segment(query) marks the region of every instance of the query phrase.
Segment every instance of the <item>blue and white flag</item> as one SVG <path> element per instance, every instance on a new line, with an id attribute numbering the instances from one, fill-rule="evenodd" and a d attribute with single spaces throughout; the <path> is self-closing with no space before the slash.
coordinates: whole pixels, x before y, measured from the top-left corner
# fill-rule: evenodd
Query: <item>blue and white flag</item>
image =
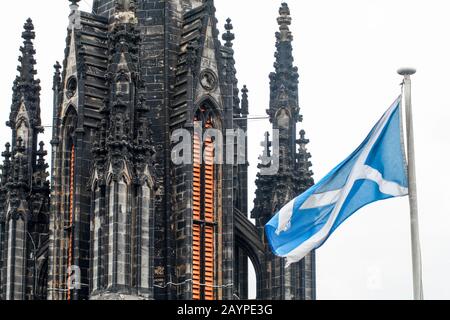
<path id="1" fill-rule="evenodd" d="M 344 161 L 335 168 L 322 180 L 303 194 L 293 200 L 276 214 L 266 226 L 266 234 L 273 251 L 278 256 L 286 258 L 288 266 L 303 259 L 307 254 L 323 245 L 332 233 L 348 218 L 361 208 L 376 201 L 397 197 L 406 196 L 408 191 L 407 166 L 404 151 L 401 118 L 401 97 L 399 97 L 383 116 L 370 133 L 363 143 Z"/>

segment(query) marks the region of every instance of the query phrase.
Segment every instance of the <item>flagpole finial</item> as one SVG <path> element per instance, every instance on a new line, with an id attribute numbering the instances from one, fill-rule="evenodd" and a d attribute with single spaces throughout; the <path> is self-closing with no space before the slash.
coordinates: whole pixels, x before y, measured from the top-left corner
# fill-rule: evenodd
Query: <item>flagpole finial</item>
<path id="1" fill-rule="evenodd" d="M 416 69 L 412 68 L 401 68 L 397 71 L 399 75 L 406 76 L 410 76 L 415 74 L 416 73 Z"/>

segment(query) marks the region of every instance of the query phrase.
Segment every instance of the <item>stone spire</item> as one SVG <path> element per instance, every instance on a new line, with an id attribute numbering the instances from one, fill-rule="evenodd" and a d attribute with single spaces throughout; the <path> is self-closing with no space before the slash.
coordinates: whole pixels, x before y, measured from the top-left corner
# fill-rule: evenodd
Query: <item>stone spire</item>
<path id="1" fill-rule="evenodd" d="M 14 129 L 18 112 L 21 106 L 24 105 L 29 118 L 31 128 L 37 129 L 37 133 L 42 132 L 40 114 L 40 99 L 39 97 L 41 88 L 40 85 L 40 80 L 35 79 L 36 72 L 35 67 L 36 61 L 34 57 L 36 52 L 32 41 L 35 37 L 34 27 L 31 19 L 28 19 L 24 25 L 24 31 L 21 36 L 24 40 L 23 45 L 20 49 L 21 55 L 19 58 L 19 65 L 17 68 L 19 74 L 16 78 L 13 85 L 13 99 L 11 109 L 10 120 L 7 125 Z M 13 148 L 15 142 L 13 140 Z"/>
<path id="2" fill-rule="evenodd" d="M 292 21 L 287 3 L 283 3 L 279 11 L 278 23 L 279 31 L 276 35 L 275 71 L 270 74 L 270 105 L 267 111 L 275 133 L 279 132 L 279 141 L 273 141 L 272 161 L 279 161 L 278 173 L 266 176 L 258 173 L 256 184 L 257 186 L 255 207 L 252 213 L 258 229 L 263 230 L 266 223 L 285 205 L 313 185 L 310 156 L 306 148 L 309 142 L 303 129 L 300 133 L 300 139 L 297 139 L 297 125 L 302 119 L 299 106 L 298 89 L 299 80 L 298 68 L 294 66 L 293 49 L 292 45 L 293 37 L 289 27 Z M 275 299 L 312 299 L 315 293 L 310 293 L 302 286 L 295 282 L 296 278 L 301 277 L 305 283 L 312 283 L 314 276 L 313 263 L 314 257 L 309 255 L 304 261 L 303 266 L 297 264 L 285 269 L 283 259 L 273 256 L 268 247 L 267 250 L 266 262 L 268 266 L 268 275 L 272 280 L 269 296 Z M 265 145 L 266 145 L 265 155 L 261 158 L 262 164 L 258 165 L 260 170 L 265 169 L 266 157 L 270 157 L 270 142 L 266 133 Z"/>
<path id="3" fill-rule="evenodd" d="M 43 149 L 43 143 L 38 147 L 37 143 L 38 135 L 43 132 L 40 116 L 40 81 L 34 78 L 37 73 L 35 69 L 36 61 L 34 57 L 36 52 L 33 43 L 35 36 L 34 27 L 31 19 L 27 19 L 22 36 L 24 41 L 19 59 L 18 74 L 14 82 L 10 118 L 7 124 L 12 130 L 11 146 L 7 145 L 4 154 L 5 160 L 2 169 L 2 191 L 4 199 L 4 206 L 0 208 L 0 215 L 5 216 L 5 228 L 10 242 L 0 240 L 0 250 L 6 250 L 2 271 L 9 270 L 11 275 L 5 282 L 6 293 L 5 300 L 21 300 L 30 298 L 30 293 L 26 283 L 35 283 L 34 275 L 26 272 L 31 266 L 27 255 L 33 244 L 29 236 L 37 231 L 47 234 L 48 228 L 49 195 L 50 191 L 46 164 L 44 157 L 46 153 Z"/>
<path id="4" fill-rule="evenodd" d="M 36 63 L 34 56 L 36 52 L 34 48 L 33 42 L 32 42 L 35 38 L 34 26 L 31 19 L 29 18 L 24 25 L 24 31 L 22 34 L 22 38 L 24 39 L 23 46 L 20 50 L 23 56 L 19 57 L 20 66 L 17 68 L 20 73 L 18 80 L 19 84 L 24 85 L 28 84 L 33 86 L 34 82 L 34 77 L 36 74 L 34 67 Z"/>
<path id="5" fill-rule="evenodd" d="M 276 112 L 278 112 L 280 107 L 285 107 L 289 109 L 295 121 L 301 121 L 298 105 L 298 86 L 299 80 L 298 68 L 294 66 L 293 49 L 292 45 L 293 37 L 289 27 L 292 21 L 289 8 L 287 4 L 283 3 L 279 11 L 279 16 L 277 20 L 279 25 L 279 32 L 276 33 L 276 51 L 275 56 L 276 60 L 274 64 L 275 72 L 270 74 L 271 94 L 271 102 L 268 114 L 273 123 Z"/>
<path id="6" fill-rule="evenodd" d="M 279 32 L 276 32 L 276 46 L 274 70 L 270 75 L 270 101 L 267 113 L 274 130 L 278 130 L 279 136 L 278 150 L 273 150 L 273 153 L 279 161 L 278 173 L 269 177 L 258 176 L 258 183 L 261 187 L 272 188 L 272 198 L 270 206 L 268 206 L 267 199 L 267 194 L 261 194 L 256 198 L 255 203 L 262 202 L 254 208 L 264 208 L 264 213 L 260 209 L 254 210 L 254 215 L 264 214 L 267 219 L 284 205 L 287 198 L 295 197 L 297 189 L 296 185 L 300 183 L 296 179 L 297 175 L 295 171 L 299 155 L 297 153 L 297 123 L 302 120 L 300 113 L 298 94 L 298 88 L 299 80 L 298 68 L 294 66 L 293 50 L 292 45 L 293 37 L 289 29 L 292 21 L 289 8 L 286 3 L 282 3 L 277 20 L 279 27 Z"/>

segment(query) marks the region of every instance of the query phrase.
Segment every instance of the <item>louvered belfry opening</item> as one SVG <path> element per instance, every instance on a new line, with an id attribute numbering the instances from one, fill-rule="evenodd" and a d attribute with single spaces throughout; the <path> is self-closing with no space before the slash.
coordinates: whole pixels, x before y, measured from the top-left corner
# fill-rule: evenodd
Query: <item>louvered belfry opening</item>
<path id="1" fill-rule="evenodd" d="M 216 214 L 215 210 L 216 168 L 214 161 L 215 156 L 214 143 L 212 137 L 205 137 L 203 142 L 201 137 L 197 131 L 194 135 L 193 150 L 194 163 L 193 166 L 193 300 L 213 300 L 216 298 L 215 291 L 215 271 L 216 265 L 215 261 L 216 251 L 215 237 L 216 233 Z M 194 120 L 202 125 L 202 135 L 205 130 L 214 128 L 213 121 L 213 115 L 205 108 L 201 108 Z"/>

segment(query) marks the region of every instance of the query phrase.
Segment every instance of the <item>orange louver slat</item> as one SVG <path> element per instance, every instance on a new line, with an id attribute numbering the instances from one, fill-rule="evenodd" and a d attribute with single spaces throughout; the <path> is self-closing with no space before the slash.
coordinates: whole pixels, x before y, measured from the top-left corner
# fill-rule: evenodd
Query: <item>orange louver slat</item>
<path id="1" fill-rule="evenodd" d="M 193 192 L 193 219 L 200 220 L 201 216 L 201 169 L 200 162 L 201 164 L 200 153 L 201 147 L 199 138 L 196 134 L 194 137 L 194 147 L 193 145 L 194 153 Z M 198 225 L 194 225 L 193 228 L 193 289 L 192 296 L 193 300 L 201 300 L 201 227 Z"/>
<path id="2" fill-rule="evenodd" d="M 193 287 L 193 300 L 201 300 L 201 249 L 200 251 L 201 245 L 201 229 L 199 225 L 194 225 L 193 230 Z"/>
<path id="3" fill-rule="evenodd" d="M 205 300 L 214 300 L 214 227 L 205 227 L 205 263 L 204 267 L 205 275 Z"/>
<path id="4" fill-rule="evenodd" d="M 214 223 L 214 189 L 215 185 L 214 176 L 214 148 L 212 140 L 208 138 L 205 144 L 205 197 L 204 201 L 205 213 L 205 221 L 209 223 Z M 215 267 L 214 263 L 215 257 L 214 228 L 213 226 L 206 226 L 205 229 L 204 244 L 205 248 L 204 267 L 205 289 L 205 300 L 214 300 L 214 271 Z"/>
<path id="5" fill-rule="evenodd" d="M 201 216 L 201 169 L 200 162 L 201 164 L 200 157 L 201 151 L 200 139 L 197 134 L 194 137 L 194 147 L 193 145 L 194 153 L 194 162 L 193 185 L 193 214 L 194 214 L 193 218 L 196 220 L 200 220 Z M 199 233 L 200 236 L 200 230 Z"/>

